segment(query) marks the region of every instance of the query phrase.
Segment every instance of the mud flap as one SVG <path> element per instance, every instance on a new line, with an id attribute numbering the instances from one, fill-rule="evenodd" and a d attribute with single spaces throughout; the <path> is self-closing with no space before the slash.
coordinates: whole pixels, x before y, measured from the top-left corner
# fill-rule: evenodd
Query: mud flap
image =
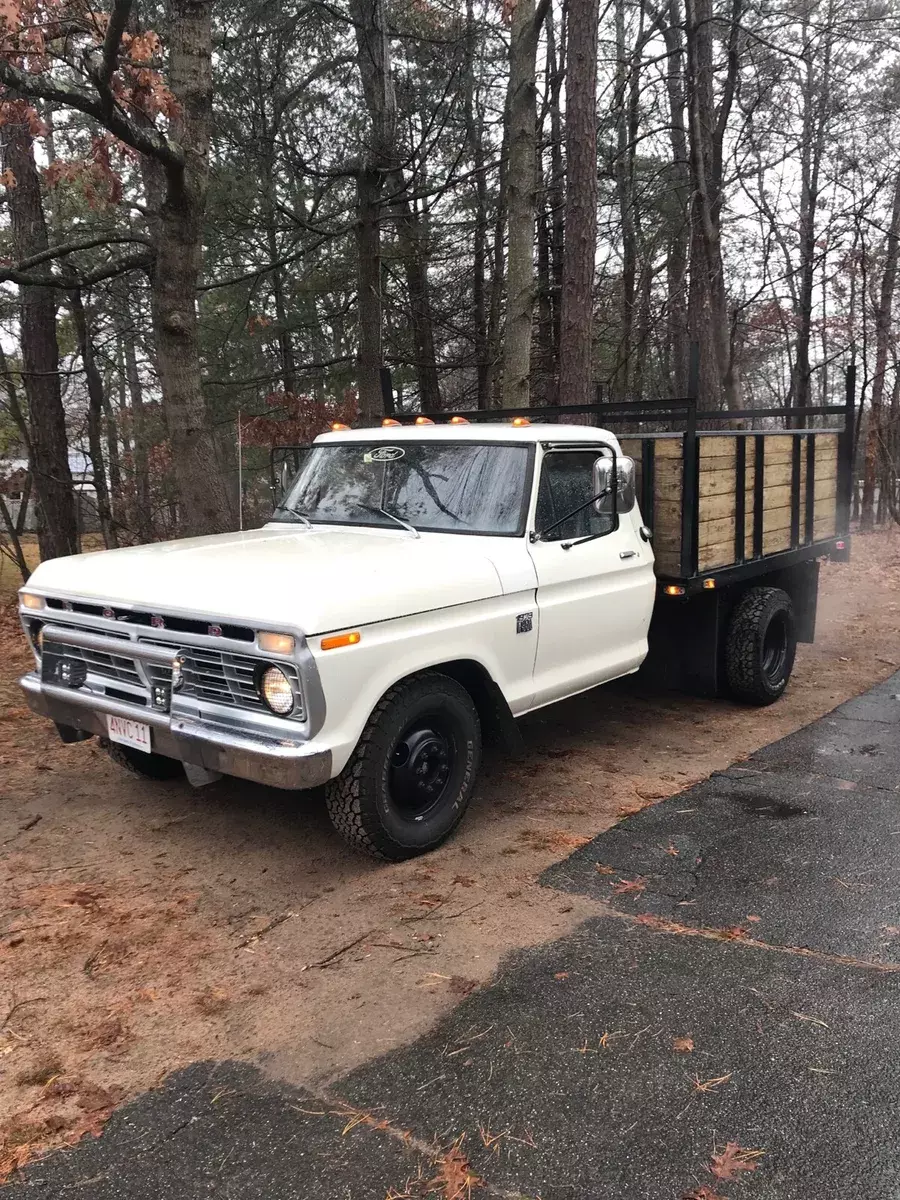
<path id="1" fill-rule="evenodd" d="M 189 783 L 195 788 L 200 788 L 220 780 L 222 777 L 221 773 L 209 770 L 201 766 L 186 762 L 183 762 L 184 773 Z"/>

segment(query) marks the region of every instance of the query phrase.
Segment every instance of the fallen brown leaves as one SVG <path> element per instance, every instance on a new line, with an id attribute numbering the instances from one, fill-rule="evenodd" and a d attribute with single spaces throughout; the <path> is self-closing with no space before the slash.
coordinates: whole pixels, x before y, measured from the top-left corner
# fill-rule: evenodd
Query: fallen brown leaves
<path id="1" fill-rule="evenodd" d="M 682 1194 L 681 1200 L 727 1200 L 727 1198 L 716 1192 L 704 1185 L 690 1190 Z"/>
<path id="2" fill-rule="evenodd" d="M 450 1149 L 436 1160 L 437 1174 L 427 1185 L 431 1192 L 437 1194 L 444 1200 L 469 1200 L 474 1189 L 483 1186 L 483 1180 L 472 1171 L 462 1148 L 465 1134 L 461 1136 Z"/>
<path id="3" fill-rule="evenodd" d="M 0 1144 L 0 1187 L 4 1184 L 14 1172 L 40 1156 L 46 1150 L 48 1139 L 59 1139 L 64 1145 L 73 1146 L 86 1135 L 99 1136 L 113 1109 L 110 1096 L 100 1087 L 95 1088 L 96 1096 L 90 1096 L 85 1085 L 82 1106 L 89 1111 L 70 1122 L 54 1116 L 40 1120 L 27 1117 L 13 1118 L 2 1133 Z M 98 1103 L 105 1100 L 103 1107 L 94 1107 L 93 1102 Z"/>
<path id="4" fill-rule="evenodd" d="M 585 845 L 592 839 L 588 836 L 572 834 L 564 830 L 556 829 L 547 830 L 525 829 L 519 835 L 519 840 L 526 843 L 529 848 L 535 850 L 559 850 L 576 849 Z"/>
<path id="5" fill-rule="evenodd" d="M 763 1150 L 744 1148 L 736 1142 L 728 1142 L 721 1153 L 713 1153 L 710 1165 L 708 1169 L 719 1181 L 731 1181 L 737 1178 L 742 1173 L 756 1170 L 759 1165 L 759 1160 L 764 1154 Z"/>
<path id="6" fill-rule="evenodd" d="M 638 894 L 644 891 L 646 887 L 646 881 L 642 878 L 637 878 L 630 880 L 621 878 L 613 888 L 613 895 Z"/>
<path id="7" fill-rule="evenodd" d="M 693 1039 L 687 1036 L 673 1038 L 672 1049 L 677 1052 L 682 1053 L 691 1053 L 694 1049 L 694 1044 Z"/>
<path id="8" fill-rule="evenodd" d="M 732 1073 L 728 1073 L 721 1076 L 712 1078 L 705 1080 L 701 1080 L 696 1074 L 693 1078 L 693 1086 L 696 1091 L 704 1093 L 708 1093 L 717 1089 L 725 1083 L 732 1077 Z"/>

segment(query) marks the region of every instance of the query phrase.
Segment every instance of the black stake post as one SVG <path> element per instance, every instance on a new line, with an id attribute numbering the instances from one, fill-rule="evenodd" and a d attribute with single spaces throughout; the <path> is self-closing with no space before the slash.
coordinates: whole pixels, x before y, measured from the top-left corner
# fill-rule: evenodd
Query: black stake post
<path id="1" fill-rule="evenodd" d="M 699 509 L 698 478 L 697 404 L 699 389 L 700 350 L 698 342 L 692 342 L 690 348 L 688 387 L 688 403 L 683 441 L 682 508 L 681 572 L 690 578 L 697 574 L 698 564 Z"/>
<path id="2" fill-rule="evenodd" d="M 379 371 L 384 411 L 386 416 L 393 417 L 395 413 L 395 403 L 391 372 L 389 367 L 381 367 Z"/>
<path id="3" fill-rule="evenodd" d="M 856 364 L 851 362 L 846 369 L 845 378 L 845 403 L 844 428 L 839 438 L 838 519 L 837 530 L 840 535 L 848 535 L 850 527 L 854 478 L 854 463 L 856 380 Z"/>

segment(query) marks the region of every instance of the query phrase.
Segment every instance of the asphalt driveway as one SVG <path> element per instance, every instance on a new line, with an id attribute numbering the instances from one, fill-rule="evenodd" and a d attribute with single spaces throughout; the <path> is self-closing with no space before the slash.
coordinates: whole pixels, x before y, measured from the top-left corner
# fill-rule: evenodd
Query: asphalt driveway
<path id="1" fill-rule="evenodd" d="M 403 1197 L 526 1197 L 536 1200 L 717 1200 L 802 1200 L 900 1197 L 900 1061 L 895 1050 L 900 1006 L 900 674 L 745 762 L 618 824 L 544 875 L 546 888 L 594 898 L 600 914 L 563 939 L 507 960 L 492 985 L 472 994 L 426 1038 L 312 1091 L 287 1087 L 243 1063 L 197 1063 L 118 1111 L 101 1135 L 25 1168 L 0 1194 L 126 1200 L 232 1197 L 242 1200 L 399 1200 Z"/>

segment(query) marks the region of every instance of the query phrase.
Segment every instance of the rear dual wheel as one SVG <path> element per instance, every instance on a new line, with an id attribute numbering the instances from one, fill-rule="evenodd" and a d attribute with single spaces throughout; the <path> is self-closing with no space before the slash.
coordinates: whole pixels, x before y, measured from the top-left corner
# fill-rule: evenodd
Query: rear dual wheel
<path id="1" fill-rule="evenodd" d="M 758 706 L 769 705 L 783 695 L 793 668 L 797 642 L 792 600 L 783 590 L 771 587 L 754 587 L 744 593 L 731 616 L 726 636 L 725 655 L 725 669 L 729 692 L 735 700 Z"/>
<path id="2" fill-rule="evenodd" d="M 481 731 L 477 710 L 468 692 L 455 680 L 431 671 L 399 683 L 382 698 L 372 715 L 346 768 L 329 786 L 326 804 L 335 829 L 352 845 L 384 859 L 400 861 L 436 848 L 451 834 L 463 816 L 471 798 L 481 754 Z"/>

